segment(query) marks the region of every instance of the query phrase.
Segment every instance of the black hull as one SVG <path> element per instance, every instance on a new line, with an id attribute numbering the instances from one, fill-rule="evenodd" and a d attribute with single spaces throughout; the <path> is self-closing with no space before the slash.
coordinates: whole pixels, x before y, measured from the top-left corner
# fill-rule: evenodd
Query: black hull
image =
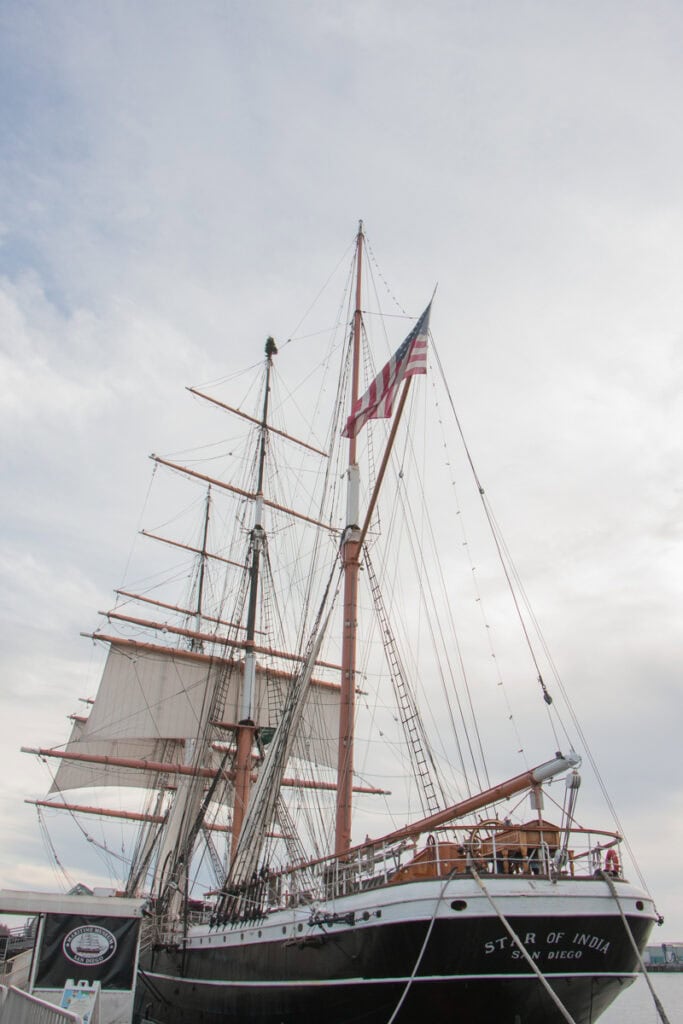
<path id="1" fill-rule="evenodd" d="M 139 1005 L 147 1008 L 151 1018 L 169 1024 L 224 1024 L 288 1024 L 321 1021 L 325 1024 L 389 1024 L 400 1002 L 400 1009 L 393 1024 L 424 1024 L 428 1021 L 458 1024 L 564 1024 L 565 1019 L 537 980 L 530 977 L 513 979 L 486 978 L 450 981 L 414 981 L 404 999 L 405 983 L 326 987 L 323 992 L 302 987 L 295 990 L 253 991 L 238 989 L 213 995 L 206 1002 L 197 990 L 192 993 L 192 1002 L 178 1006 L 179 996 L 172 996 L 178 985 L 166 990 L 175 1003 L 165 1008 L 148 993 Z M 551 980 L 551 985 L 576 1024 L 591 1024 L 634 979 L 630 978 L 568 978 Z"/>
<path id="2" fill-rule="evenodd" d="M 144 976 L 138 986 L 138 1009 L 164 1024 L 300 1024 L 308 1017 L 330 1024 L 423 1024 L 425 1019 L 462 1024 L 549 1024 L 565 1020 L 542 984 L 495 916 L 435 920 L 424 947 L 430 921 L 406 921 L 337 930 L 334 926 L 275 941 L 250 942 L 225 948 L 156 951 L 143 966 Z M 510 922 L 576 1024 L 591 1024 L 633 979 L 639 964 L 619 914 L 600 914 L 510 918 Z M 638 946 L 643 949 L 653 922 L 649 914 L 628 917 Z"/>

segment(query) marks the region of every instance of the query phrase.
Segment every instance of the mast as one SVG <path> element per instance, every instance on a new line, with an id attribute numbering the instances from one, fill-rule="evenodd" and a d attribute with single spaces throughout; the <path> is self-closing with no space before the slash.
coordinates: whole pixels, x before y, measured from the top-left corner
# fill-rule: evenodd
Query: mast
<path id="1" fill-rule="evenodd" d="M 349 463 L 347 473 L 347 519 L 342 551 L 342 561 L 344 569 L 342 660 L 336 816 L 335 851 L 337 855 L 345 853 L 351 844 L 352 789 L 354 738 L 355 691 L 358 581 L 361 548 L 359 526 L 359 474 L 356 452 L 356 437 L 349 439 Z M 361 293 L 363 246 L 364 239 L 363 224 L 360 220 L 356 242 L 356 295 L 353 328 L 353 345 L 351 395 L 351 409 L 359 396 L 361 330 L 362 326 Z"/>
<path id="2" fill-rule="evenodd" d="M 262 523 L 264 502 L 263 490 L 268 427 L 267 423 L 272 365 L 272 357 L 278 352 L 273 338 L 269 337 L 265 344 L 266 364 L 266 375 L 260 431 L 258 474 L 254 511 L 254 524 L 251 533 L 251 545 L 250 584 L 246 631 L 244 642 L 245 658 L 239 720 L 237 730 L 237 748 L 235 770 L 235 787 L 232 830 L 232 855 L 234 856 L 249 798 L 252 782 L 252 749 L 254 734 L 254 699 L 256 675 L 256 659 L 255 642 L 261 554 L 265 543 L 265 534 Z"/>
<path id="3" fill-rule="evenodd" d="M 195 613 L 196 625 L 197 632 L 200 630 L 202 622 L 203 598 L 205 572 L 207 555 L 207 544 L 211 503 L 211 485 L 209 484 L 207 491 L 201 553 L 197 589 L 197 605 Z M 203 648 L 201 640 L 194 638 L 191 643 L 192 649 L 201 651 Z"/>

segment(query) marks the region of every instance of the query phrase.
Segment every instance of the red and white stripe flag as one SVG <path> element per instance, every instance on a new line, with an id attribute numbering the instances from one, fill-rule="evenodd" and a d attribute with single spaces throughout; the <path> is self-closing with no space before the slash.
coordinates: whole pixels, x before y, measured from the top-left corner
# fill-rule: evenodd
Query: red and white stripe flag
<path id="1" fill-rule="evenodd" d="M 391 416 L 394 398 L 399 385 L 405 379 L 413 375 L 427 373 L 427 350 L 431 304 L 430 303 L 406 339 L 377 376 L 364 395 L 355 402 L 342 433 L 343 437 L 356 437 L 367 421 L 373 418 L 387 418 Z"/>

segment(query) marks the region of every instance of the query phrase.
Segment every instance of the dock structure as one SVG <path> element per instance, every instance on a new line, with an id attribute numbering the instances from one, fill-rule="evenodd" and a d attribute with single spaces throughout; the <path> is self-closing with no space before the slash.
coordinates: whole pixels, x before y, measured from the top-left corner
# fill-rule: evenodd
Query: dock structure
<path id="1" fill-rule="evenodd" d="M 64 894 L 0 890 L 0 915 L 15 915 L 31 919 L 24 929 L 11 929 L 4 946 L 4 974 L 0 975 L 0 1024 L 11 1021 L 26 1024 L 82 1024 L 121 1024 L 132 1020 L 140 941 L 140 929 L 146 901 L 99 893 Z"/>
<path id="2" fill-rule="evenodd" d="M 644 952 L 644 959 L 649 972 L 683 972 L 683 941 L 670 941 L 655 945 L 647 945 Z"/>

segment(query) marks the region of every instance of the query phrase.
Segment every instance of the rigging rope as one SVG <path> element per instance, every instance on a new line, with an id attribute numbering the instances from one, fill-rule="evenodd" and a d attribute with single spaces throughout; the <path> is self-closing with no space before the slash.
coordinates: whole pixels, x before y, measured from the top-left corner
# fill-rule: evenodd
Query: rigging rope
<path id="1" fill-rule="evenodd" d="M 432 345 L 433 350 L 460 437 L 467 460 L 470 466 L 490 530 L 520 623 L 532 661 L 536 669 L 538 681 L 542 691 L 543 699 L 547 705 L 552 705 L 552 698 L 548 691 L 544 681 L 521 609 L 516 590 L 513 584 L 508 563 L 504 555 L 503 545 L 487 498 L 476 469 L 463 432 L 462 428 L 446 379 L 436 346 Z"/>
<path id="2" fill-rule="evenodd" d="M 319 290 L 317 294 L 295 327 L 290 333 L 288 338 L 281 347 L 283 348 L 294 340 L 298 340 L 294 336 L 304 322 L 326 288 L 341 266 L 348 258 L 349 251 L 356 249 L 356 237 L 354 234 L 354 239 L 347 247 L 335 267 Z M 343 291 L 344 295 L 351 290 L 350 285 L 355 266 L 355 260 L 351 260 L 349 266 L 347 284 Z"/>
<path id="3" fill-rule="evenodd" d="M 518 750 L 523 756 L 525 767 L 529 767 L 525 749 L 513 710 L 493 640 L 493 636 L 479 580 L 479 575 L 472 556 L 472 550 L 462 511 L 461 500 L 452 465 L 453 460 L 450 454 L 435 381 L 431 380 L 438 423 L 441 429 L 442 446 L 447 455 L 446 466 L 449 470 L 450 482 L 456 506 L 456 518 L 458 518 L 463 549 L 466 553 L 470 571 L 470 577 L 475 597 L 475 602 L 478 606 L 486 638 L 498 685 L 501 689 L 507 712 L 507 718 L 512 724 Z M 460 641 L 456 634 L 459 656 L 471 713 L 477 736 L 480 756 L 486 779 L 486 785 L 490 786 L 487 764 L 475 713 L 469 683 L 460 649 Z M 453 615 L 448 604 L 451 620 Z M 555 746 L 557 750 L 560 745 L 556 742 Z"/>
<path id="4" fill-rule="evenodd" d="M 69 888 L 73 888 L 75 883 L 61 863 L 51 838 L 40 807 L 36 807 L 40 830 L 47 848 L 48 856 L 52 858 L 55 868 L 58 868 L 67 884 Z"/>
<path id="5" fill-rule="evenodd" d="M 439 603 L 429 574 L 419 570 L 423 558 L 421 550 L 416 548 L 414 539 L 418 534 L 414 513 L 403 485 L 403 468 L 398 474 L 401 485 L 398 490 L 399 501 L 407 522 L 411 529 L 408 533 L 408 540 L 414 565 L 417 571 L 417 583 L 427 614 L 427 626 L 431 635 L 434 652 L 439 664 L 439 673 L 443 690 L 446 695 L 446 681 L 450 680 L 458 709 L 477 787 L 482 790 L 479 768 L 470 735 L 470 727 L 474 731 L 483 774 L 486 780 L 486 787 L 491 786 L 482 741 L 473 703 L 469 679 L 458 632 L 455 625 L 451 603 L 448 598 L 441 560 L 437 559 L 436 573 L 440 583 L 443 601 Z M 448 649 L 441 636 L 441 645 L 437 645 L 437 635 L 435 627 L 440 621 L 438 610 L 442 605 L 445 609 L 452 632 L 458 664 L 461 672 L 471 719 L 471 727 L 467 722 L 459 690 L 455 684 L 455 677 Z M 453 718 L 451 702 L 447 699 L 447 707 L 458 752 L 462 772 L 469 796 L 472 791 L 464 760 L 460 738 Z M 428 514 L 425 521 L 434 553 L 440 550 Z M 423 490 L 422 505 L 424 511 L 425 499 Z M 414 458 L 411 444 L 410 451 Z"/>
<path id="6" fill-rule="evenodd" d="M 639 880 L 644 889 L 649 892 L 648 887 L 604 781 L 555 664 L 523 586 L 479 478 L 460 423 L 437 350 L 433 344 L 433 350 L 464 450 L 471 469 L 501 562 L 510 591 L 537 674 L 544 701 L 548 708 L 551 725 L 556 736 L 555 727 L 549 712 L 553 703 L 542 676 L 520 606 L 521 599 L 564 701 L 576 733 L 588 758 L 608 808 L 623 839 Z M 562 726 L 565 736 L 571 744 L 566 728 Z M 562 724 L 555 708 L 558 721 Z M 561 745 L 558 739 L 558 750 Z"/>
<path id="7" fill-rule="evenodd" d="M 111 850 L 106 843 L 97 841 L 83 826 L 72 808 L 64 807 L 59 810 L 65 809 L 75 825 L 87 842 L 97 850 L 103 852 L 107 858 L 114 858 L 130 866 L 130 859 Z M 40 826 L 55 862 L 69 882 L 72 887 L 74 882 L 69 880 L 69 876 L 60 861 L 50 835 L 49 830 L 39 807 L 37 807 Z M 57 774 L 53 772 L 45 757 L 39 759 L 45 764 L 52 781 L 51 789 L 55 791 L 64 799 L 65 794 L 57 782 Z M 106 868 L 111 878 L 119 879 L 118 873 L 114 871 L 111 861 L 100 857 Z"/>

